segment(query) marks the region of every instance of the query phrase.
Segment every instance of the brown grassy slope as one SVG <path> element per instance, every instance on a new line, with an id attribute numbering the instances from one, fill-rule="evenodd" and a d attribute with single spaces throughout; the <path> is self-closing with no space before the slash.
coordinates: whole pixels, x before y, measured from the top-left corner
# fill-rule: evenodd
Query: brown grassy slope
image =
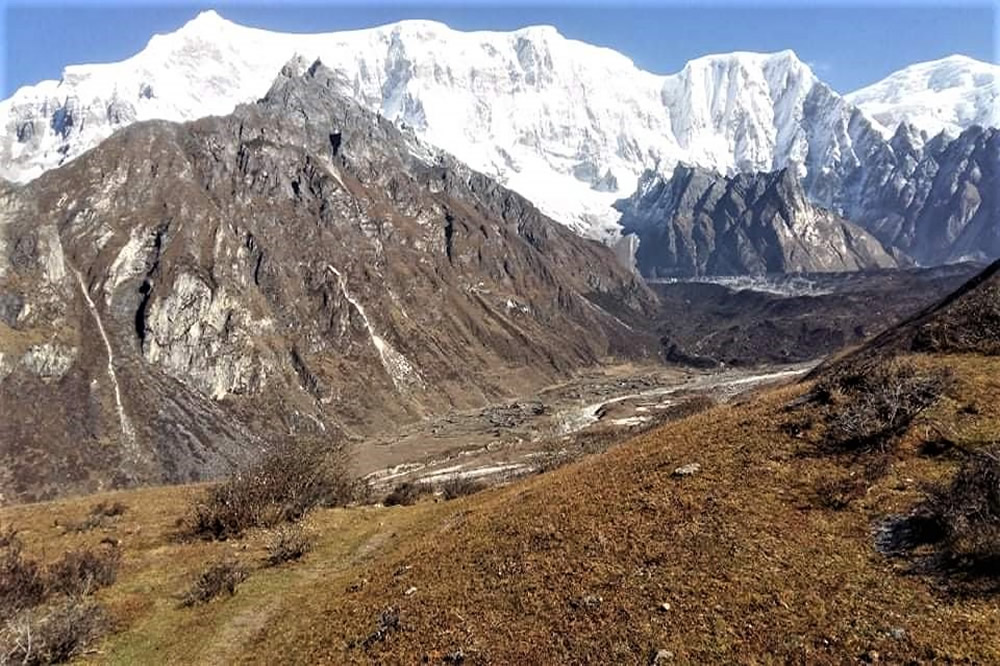
<path id="1" fill-rule="evenodd" d="M 781 425 L 793 416 L 782 409 L 803 388 L 791 386 L 734 408 L 719 408 L 644 436 L 605 455 L 471 502 L 460 524 L 443 526 L 365 574 L 371 581 L 357 593 L 312 594 L 291 614 L 282 614 L 260 632 L 248 649 L 261 663 L 292 654 L 297 661 L 416 663 L 427 656 L 433 664 L 459 651 L 472 663 L 643 663 L 653 650 L 666 649 L 685 662 L 843 663 L 876 653 L 889 661 L 971 659 L 983 664 L 1000 662 L 1000 604 L 995 598 L 952 602 L 936 594 L 930 580 L 904 574 L 870 547 L 872 520 L 909 507 L 918 499 L 917 482 L 942 477 L 949 465 L 914 454 L 921 424 L 917 425 L 890 472 L 859 502 L 842 512 L 819 508 L 814 496 L 816 480 L 858 472 L 859 464 L 812 456 L 810 442 L 784 434 Z M 958 396 L 982 402 L 976 422 L 958 423 L 958 402 L 948 401 L 926 418 L 949 420 L 974 441 L 1000 423 L 995 404 L 983 398 L 1000 396 L 1000 363 L 973 358 L 952 358 L 946 362 L 964 370 Z M 367 648 L 348 646 L 373 632 L 378 613 L 390 607 L 399 609 L 400 629 Z M 671 471 L 687 462 L 700 462 L 704 472 L 691 478 L 675 479 Z"/>
<path id="2" fill-rule="evenodd" d="M 175 521 L 198 488 L 162 488 L 115 494 L 130 508 L 114 526 L 64 537 L 52 521 L 80 520 L 97 498 L 17 507 L 0 512 L 0 521 L 20 525 L 31 550 L 53 560 L 63 550 L 107 536 L 123 539 L 125 562 L 117 583 L 97 595 L 109 607 L 118 629 L 88 659 L 96 663 L 421 663 L 439 663 L 461 651 L 466 663 L 646 663 L 652 650 L 673 651 L 676 663 L 849 663 L 876 653 L 885 661 L 1000 663 L 1000 602 L 995 598 L 951 598 L 942 593 L 935 578 L 907 573 L 909 562 L 888 559 L 871 550 L 871 523 L 885 515 L 908 510 L 920 498 L 919 483 L 944 478 L 956 467 L 952 459 L 921 456 L 917 446 L 935 423 L 945 425 L 957 443 L 971 445 L 1000 437 L 1000 359 L 969 356 L 916 359 L 955 368 L 960 381 L 954 395 L 920 418 L 895 455 L 890 472 L 844 511 L 823 508 L 816 498 L 817 481 L 861 473 L 865 460 L 814 455 L 822 426 L 794 438 L 784 426 L 804 415 L 784 408 L 806 387 L 784 387 L 730 407 L 720 407 L 648 433 L 605 454 L 527 481 L 455 501 L 403 507 L 317 511 L 306 519 L 318 542 L 301 563 L 262 569 L 267 533 L 251 533 L 243 541 L 177 543 L 171 539 Z M 196 573 L 221 556 L 235 557 L 255 568 L 235 596 L 190 609 L 177 603 Z M 399 628 L 363 645 L 375 632 L 380 612 L 398 609 Z M 689 461 L 702 464 L 701 474 L 678 480 L 671 471 Z"/>

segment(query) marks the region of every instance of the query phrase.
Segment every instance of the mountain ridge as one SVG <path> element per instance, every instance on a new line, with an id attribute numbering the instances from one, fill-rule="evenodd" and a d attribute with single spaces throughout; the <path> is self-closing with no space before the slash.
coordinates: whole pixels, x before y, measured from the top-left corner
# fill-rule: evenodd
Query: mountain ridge
<path id="1" fill-rule="evenodd" d="M 66 166 L 0 193 L 0 401 L 18 416 L 0 423 L 0 458 L 11 477 L 0 475 L 0 495 L 26 499 L 125 485 L 189 481 L 220 476 L 282 438 L 322 435 L 333 440 L 354 439 L 449 408 L 481 406 L 525 387 L 545 385 L 605 359 L 656 357 L 657 341 L 641 329 L 656 299 L 603 245 L 578 236 L 540 214 L 530 202 L 360 106 L 342 90 L 343 79 L 316 63 L 302 72 L 286 66 L 259 103 L 239 106 L 233 114 L 179 124 L 156 120 L 132 124 Z"/>

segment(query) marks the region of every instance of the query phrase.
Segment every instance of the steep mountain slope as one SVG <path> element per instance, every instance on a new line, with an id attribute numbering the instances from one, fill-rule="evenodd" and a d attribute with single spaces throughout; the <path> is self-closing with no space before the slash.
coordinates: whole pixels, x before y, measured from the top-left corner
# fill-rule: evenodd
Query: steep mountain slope
<path id="1" fill-rule="evenodd" d="M 261 102 L 184 126 L 155 121 L 128 128 L 70 164 L 19 188 L 5 188 L 0 213 L 0 399 L 7 415 L 0 427 L 0 494 L 31 497 L 138 481 L 177 481 L 217 475 L 276 438 L 314 433 L 329 437 L 362 434 L 450 406 L 476 405 L 526 386 L 542 384 L 608 356 L 643 357 L 656 345 L 639 330 L 655 299 L 606 249 L 548 220 L 525 200 L 357 105 L 344 94 L 351 84 L 321 66 L 290 63 Z"/>
<path id="2" fill-rule="evenodd" d="M 886 128 L 887 136 L 891 135 L 901 123 L 911 123 L 930 138 L 943 131 L 954 137 L 972 125 L 987 127 L 1000 127 L 1000 65 L 979 61 L 960 54 L 938 60 L 915 64 L 898 71 L 872 85 L 845 95 L 845 99 L 859 108 Z"/>
<path id="3" fill-rule="evenodd" d="M 736 275 L 793 272 L 823 272 L 892 267 L 897 262 L 888 255 L 877 240 L 862 229 L 808 202 L 798 178 L 787 169 L 770 174 L 740 174 L 729 178 L 707 170 L 678 165 L 668 182 L 649 171 L 643 178 L 636 194 L 620 204 L 624 232 L 638 235 L 637 265 L 642 274 L 653 277 L 686 277 L 706 275 Z"/>
<path id="4" fill-rule="evenodd" d="M 611 240 L 619 234 L 612 202 L 633 192 L 638 176 L 646 169 L 670 170 L 678 160 L 731 174 L 740 171 L 770 171 L 788 167 L 805 178 L 807 195 L 827 207 L 844 205 L 857 166 L 887 147 L 880 128 L 823 83 L 790 51 L 771 54 L 738 53 L 698 58 L 673 75 L 659 76 L 641 70 L 620 53 L 564 38 L 551 27 L 533 27 L 511 32 L 460 32 L 429 21 L 408 21 L 367 30 L 313 35 L 287 35 L 239 26 L 207 11 L 173 34 L 154 37 L 142 52 L 121 63 L 67 67 L 62 79 L 24 88 L 0 104 L 0 176 L 22 181 L 74 158 L 124 125 L 143 119 L 183 120 L 229 112 L 235 104 L 263 96 L 276 71 L 295 53 L 318 58 L 345 77 L 354 98 L 530 199 L 548 215 L 589 236 Z"/>

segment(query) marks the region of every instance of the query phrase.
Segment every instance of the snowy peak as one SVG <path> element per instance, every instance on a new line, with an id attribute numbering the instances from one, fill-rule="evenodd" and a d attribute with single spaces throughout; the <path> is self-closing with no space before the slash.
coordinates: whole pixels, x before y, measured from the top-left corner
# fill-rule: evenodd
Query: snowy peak
<path id="1" fill-rule="evenodd" d="M 692 60 L 679 72 L 665 77 L 644 71 L 619 52 L 566 38 L 551 26 L 532 26 L 509 32 L 462 32 L 435 21 L 409 20 L 368 29 L 320 34 L 286 34 L 238 25 L 211 11 L 201 13 L 174 33 L 154 36 L 140 53 L 120 63 L 67 67 L 61 81 L 47 81 L 21 89 L 0 104 L 0 177 L 24 182 L 75 158 L 129 123 L 151 119 L 182 121 L 230 113 L 237 104 L 258 100 L 267 92 L 276 76 L 296 54 L 307 64 L 321 59 L 355 101 L 530 199 L 543 212 L 584 235 L 611 241 L 621 232 L 613 202 L 632 193 L 645 169 L 667 174 L 679 161 L 729 174 L 792 168 L 814 200 L 836 209 L 849 172 L 868 155 L 885 150 L 890 135 L 827 86 L 791 51 L 710 55 Z"/>
<path id="2" fill-rule="evenodd" d="M 889 136 L 901 122 L 911 123 L 930 137 L 943 131 L 953 138 L 972 125 L 991 127 L 1000 126 L 1000 66 L 961 55 L 953 55 L 942 59 L 916 64 L 894 73 L 881 81 L 847 95 L 846 99 L 859 107 L 885 127 Z"/>

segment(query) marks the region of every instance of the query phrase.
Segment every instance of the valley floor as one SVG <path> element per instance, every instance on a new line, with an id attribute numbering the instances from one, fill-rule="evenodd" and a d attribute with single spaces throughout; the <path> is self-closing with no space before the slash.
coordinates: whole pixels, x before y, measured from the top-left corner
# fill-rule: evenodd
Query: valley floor
<path id="1" fill-rule="evenodd" d="M 49 558 L 66 549 L 105 538 L 121 539 L 126 559 L 117 584 L 96 593 L 117 621 L 117 629 L 84 658 L 95 663 L 650 663 L 657 654 L 676 663 L 1000 663 L 1000 600 L 994 595 L 959 594 L 912 560 L 886 557 L 873 548 L 873 529 L 888 516 L 908 512 L 920 498 L 923 483 L 948 478 L 957 465 L 953 456 L 928 453 L 921 445 L 933 430 L 944 428 L 958 445 L 971 447 L 1000 438 L 1000 359 L 968 355 L 915 359 L 917 363 L 954 368 L 958 386 L 913 426 L 890 459 L 888 470 L 851 504 L 834 510 L 816 499 L 817 481 L 862 474 L 864 459 L 820 453 L 815 432 L 793 429 L 804 413 L 790 407 L 808 388 L 796 383 L 713 408 L 644 433 L 619 446 L 548 473 L 453 501 L 424 501 L 410 507 L 366 507 L 314 511 L 304 522 L 318 542 L 302 562 L 261 568 L 266 531 L 228 542 L 177 541 L 176 524 L 199 487 L 157 488 L 0 510 L 0 521 L 20 527 L 29 551 Z M 205 563 L 220 556 L 236 557 L 254 570 L 233 596 L 192 608 L 179 608 L 178 599 Z M 80 519 L 98 499 L 121 499 L 129 508 L 117 524 L 91 532 L 63 534 L 57 523 Z M 702 471 L 682 478 L 676 468 L 698 462 Z"/>
<path id="2" fill-rule="evenodd" d="M 357 471 L 381 489 L 406 481 L 439 481 L 446 478 L 457 477 L 497 481 L 532 473 L 555 457 L 574 457 L 594 451 L 711 404 L 726 402 L 747 391 L 808 372 L 816 363 L 710 371 L 686 370 L 662 366 L 621 365 L 600 367 L 583 373 L 573 379 L 508 402 L 479 409 L 454 412 L 406 426 L 386 436 L 365 440 L 352 447 Z"/>

